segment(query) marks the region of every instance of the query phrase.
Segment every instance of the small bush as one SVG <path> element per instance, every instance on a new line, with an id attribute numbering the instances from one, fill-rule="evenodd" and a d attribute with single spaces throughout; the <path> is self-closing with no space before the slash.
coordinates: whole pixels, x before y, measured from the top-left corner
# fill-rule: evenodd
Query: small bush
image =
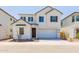
<path id="1" fill-rule="evenodd" d="M 77 33 L 76 36 L 79 40 L 79 33 Z"/>
<path id="2" fill-rule="evenodd" d="M 60 35 L 61 39 L 65 39 L 66 37 L 64 32 L 60 32 Z"/>
<path id="3" fill-rule="evenodd" d="M 74 41 L 73 38 L 68 38 L 66 39 L 70 42 L 73 42 Z"/>
<path id="4" fill-rule="evenodd" d="M 66 33 L 65 37 L 66 35 L 66 38 L 69 38 L 69 33 Z"/>

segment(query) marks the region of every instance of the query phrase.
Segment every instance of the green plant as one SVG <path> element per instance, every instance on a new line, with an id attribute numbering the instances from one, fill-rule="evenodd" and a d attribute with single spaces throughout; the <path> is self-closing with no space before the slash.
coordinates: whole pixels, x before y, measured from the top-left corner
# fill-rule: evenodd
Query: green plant
<path id="1" fill-rule="evenodd" d="M 79 40 L 79 33 L 77 33 L 76 36 Z"/>
<path id="2" fill-rule="evenodd" d="M 64 32 L 60 32 L 60 35 L 61 39 L 65 39 L 66 37 Z"/>
<path id="3" fill-rule="evenodd" d="M 69 33 L 66 33 L 65 37 L 66 35 L 66 38 L 69 38 Z"/>
<path id="4" fill-rule="evenodd" d="M 67 38 L 68 41 L 73 42 L 74 41 L 73 38 Z"/>

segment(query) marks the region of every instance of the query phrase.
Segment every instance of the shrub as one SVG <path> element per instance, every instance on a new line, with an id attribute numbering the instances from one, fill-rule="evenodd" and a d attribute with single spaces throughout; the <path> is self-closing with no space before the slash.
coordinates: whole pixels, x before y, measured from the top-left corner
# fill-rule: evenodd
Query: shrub
<path id="1" fill-rule="evenodd" d="M 65 33 L 64 32 L 60 32 L 60 35 L 61 39 L 66 39 Z"/>
<path id="2" fill-rule="evenodd" d="M 69 38 L 69 33 L 66 33 L 65 37 L 66 35 L 66 38 Z"/>
<path id="3" fill-rule="evenodd" d="M 77 33 L 76 36 L 79 40 L 79 33 Z"/>

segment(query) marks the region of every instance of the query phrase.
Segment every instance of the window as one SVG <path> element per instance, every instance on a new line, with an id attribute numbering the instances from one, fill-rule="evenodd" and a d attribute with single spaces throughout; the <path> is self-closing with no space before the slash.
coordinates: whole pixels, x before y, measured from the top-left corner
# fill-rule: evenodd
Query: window
<path id="1" fill-rule="evenodd" d="M 75 16 L 72 16 L 72 22 L 76 21 L 75 20 Z"/>
<path id="2" fill-rule="evenodd" d="M 33 17 L 31 17 L 31 21 L 33 22 Z"/>
<path id="3" fill-rule="evenodd" d="M 19 18 L 22 19 L 23 19 L 23 17 Z"/>
<path id="4" fill-rule="evenodd" d="M 12 21 L 12 18 L 9 19 Z"/>
<path id="5" fill-rule="evenodd" d="M 12 32 L 12 29 L 10 29 L 10 32 Z"/>
<path id="6" fill-rule="evenodd" d="M 26 21 L 26 17 L 21 17 L 20 19 L 24 20 L 25 21 Z"/>
<path id="7" fill-rule="evenodd" d="M 24 34 L 24 28 L 19 28 L 19 34 L 22 35 Z"/>
<path id="8" fill-rule="evenodd" d="M 12 21 L 15 22 L 15 20 Z"/>
<path id="9" fill-rule="evenodd" d="M 3 25 L 1 24 L 0 24 L 1 27 Z"/>
<path id="10" fill-rule="evenodd" d="M 28 17 L 28 21 L 31 22 L 33 22 L 33 17 Z"/>
<path id="11" fill-rule="evenodd" d="M 26 17 L 25 16 L 23 20 L 26 21 Z"/>
<path id="12" fill-rule="evenodd" d="M 61 27 L 63 25 L 63 21 L 61 21 Z"/>
<path id="13" fill-rule="evenodd" d="M 79 21 L 79 16 L 76 16 L 76 21 Z"/>
<path id="14" fill-rule="evenodd" d="M 28 21 L 30 22 L 30 17 L 28 17 Z"/>
<path id="15" fill-rule="evenodd" d="M 58 17 L 56 16 L 50 16 L 50 22 L 57 22 L 58 21 Z"/>
<path id="16" fill-rule="evenodd" d="M 44 16 L 39 16 L 39 22 L 44 22 Z"/>

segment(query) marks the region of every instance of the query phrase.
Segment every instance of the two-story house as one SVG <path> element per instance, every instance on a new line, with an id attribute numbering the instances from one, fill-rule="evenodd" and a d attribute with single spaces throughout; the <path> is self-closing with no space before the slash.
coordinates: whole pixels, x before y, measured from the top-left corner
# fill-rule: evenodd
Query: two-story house
<path id="1" fill-rule="evenodd" d="M 75 12 L 71 14 L 66 17 L 62 20 L 62 25 L 61 32 L 63 32 L 69 36 L 71 38 L 76 38 L 78 33 L 79 33 L 79 12 Z"/>
<path id="2" fill-rule="evenodd" d="M 20 20 L 17 21 L 12 24 L 13 26 L 13 38 L 16 39 L 20 39 L 18 38 L 23 39 L 30 39 L 34 38 L 43 39 L 56 39 L 60 38 L 60 34 L 61 22 L 61 18 L 62 12 L 61 12 L 58 10 L 52 7 L 48 6 L 44 8 L 37 12 L 33 14 L 19 14 L 20 16 Z"/>
<path id="3" fill-rule="evenodd" d="M 0 40 L 3 39 L 7 39 L 12 37 L 12 28 L 11 23 L 15 22 L 16 20 L 16 18 L 15 18 L 8 13 L 2 9 L 0 7 Z"/>

